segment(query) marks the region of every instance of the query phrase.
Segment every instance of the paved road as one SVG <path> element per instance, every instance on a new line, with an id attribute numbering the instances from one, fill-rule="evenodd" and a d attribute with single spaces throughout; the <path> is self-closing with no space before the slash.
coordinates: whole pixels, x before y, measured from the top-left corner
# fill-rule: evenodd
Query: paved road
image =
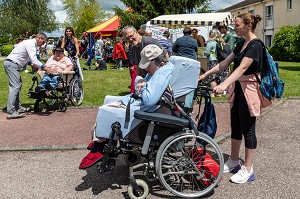
<path id="1" fill-rule="evenodd" d="M 122 159 L 119 159 L 116 169 L 112 173 L 98 174 L 94 168 L 82 171 L 78 169 L 78 164 L 82 157 L 86 154 L 86 150 L 50 150 L 48 151 L 4 151 L 0 152 L 1 171 L 0 174 L 0 198 L 24 199 L 31 198 L 51 199 L 62 198 L 68 199 L 111 198 L 127 198 L 126 191 L 128 182 L 127 175 L 127 169 Z M 300 159 L 299 134 L 300 124 L 299 115 L 300 99 L 290 99 L 281 101 L 271 108 L 265 111 L 263 115 L 259 118 L 257 125 L 258 143 L 258 148 L 255 161 L 255 171 L 257 176 L 257 180 L 251 183 L 240 185 L 233 184 L 229 182 L 230 174 L 224 175 L 221 183 L 208 198 L 244 198 L 248 199 L 256 198 L 260 199 L 277 198 L 300 198 Z M 165 198 L 175 198 L 171 194 L 166 191 L 157 183 L 153 183 L 151 187 L 151 192 L 148 198 L 152 199 Z M 226 159 L 228 156 L 230 145 L 230 139 L 221 141 L 220 145 Z"/>

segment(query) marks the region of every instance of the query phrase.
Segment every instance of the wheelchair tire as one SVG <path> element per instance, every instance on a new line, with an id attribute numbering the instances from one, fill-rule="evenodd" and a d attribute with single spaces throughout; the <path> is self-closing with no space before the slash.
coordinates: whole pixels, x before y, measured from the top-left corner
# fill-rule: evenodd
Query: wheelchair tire
<path id="1" fill-rule="evenodd" d="M 187 132 L 179 132 L 167 138 L 161 145 L 157 153 L 155 166 L 157 176 L 163 186 L 170 192 L 177 196 L 187 198 L 196 198 L 205 196 L 213 190 L 219 183 L 222 177 L 224 164 L 223 154 L 220 148 L 214 140 L 205 134 L 201 133 L 196 136 L 192 130 Z"/>
<path id="2" fill-rule="evenodd" d="M 63 102 L 59 104 L 58 107 L 59 111 L 61 112 L 65 112 L 67 109 L 67 103 L 65 102 Z"/>
<path id="3" fill-rule="evenodd" d="M 136 179 L 137 184 L 140 189 L 142 190 L 143 194 L 141 196 L 137 196 L 137 194 L 134 190 L 133 186 L 131 185 L 129 185 L 127 189 L 129 198 L 132 199 L 144 199 L 148 196 L 149 192 L 149 188 L 146 182 L 140 179 Z"/>
<path id="4" fill-rule="evenodd" d="M 34 110 L 33 108 L 34 112 L 40 112 L 41 110 L 39 107 L 39 102 L 41 101 L 37 100 L 36 101 L 34 105 Z"/>
<path id="5" fill-rule="evenodd" d="M 82 82 L 79 78 L 75 77 L 71 80 L 71 81 L 69 85 L 69 94 L 70 100 L 73 106 L 80 106 L 82 103 L 84 95 L 84 92 Z"/>

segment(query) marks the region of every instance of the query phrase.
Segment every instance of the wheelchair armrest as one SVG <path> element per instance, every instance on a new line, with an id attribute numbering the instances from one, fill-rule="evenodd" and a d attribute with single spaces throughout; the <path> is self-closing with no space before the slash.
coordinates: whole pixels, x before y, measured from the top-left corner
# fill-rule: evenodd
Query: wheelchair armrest
<path id="1" fill-rule="evenodd" d="M 75 71 L 64 71 L 60 74 L 64 75 L 75 74 Z"/>
<path id="2" fill-rule="evenodd" d="M 158 113 L 152 113 L 144 112 L 140 110 L 136 110 L 134 113 L 134 117 L 141 120 L 152 121 L 156 122 L 160 122 L 169 124 L 173 124 L 181 126 L 189 126 L 189 120 L 170 115 Z"/>

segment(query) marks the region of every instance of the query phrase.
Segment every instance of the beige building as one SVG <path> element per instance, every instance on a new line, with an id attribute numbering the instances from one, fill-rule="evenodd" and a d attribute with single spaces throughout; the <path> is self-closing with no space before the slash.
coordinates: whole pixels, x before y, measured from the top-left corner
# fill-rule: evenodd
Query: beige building
<path id="1" fill-rule="evenodd" d="M 231 12 L 233 16 L 237 16 L 243 13 L 250 13 L 254 15 L 259 15 L 262 17 L 262 21 L 257 25 L 256 31 L 256 35 L 268 46 L 273 45 L 273 40 L 276 32 L 283 26 L 291 25 L 292 26 L 296 26 L 300 24 L 300 0 L 245 0 L 241 2 L 224 9 L 221 11 L 227 11 Z"/>

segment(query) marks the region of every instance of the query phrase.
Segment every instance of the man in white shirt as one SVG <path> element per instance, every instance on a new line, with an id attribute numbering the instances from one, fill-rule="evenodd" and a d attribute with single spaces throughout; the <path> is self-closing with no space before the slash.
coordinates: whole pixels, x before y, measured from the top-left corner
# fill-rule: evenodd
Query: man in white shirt
<path id="1" fill-rule="evenodd" d="M 19 108 L 21 108 L 20 101 L 20 93 L 22 85 L 22 81 L 20 75 L 20 69 L 26 64 L 31 61 L 32 66 L 44 70 L 44 64 L 37 59 L 37 54 L 38 48 L 44 44 L 47 40 L 47 36 L 43 33 L 39 33 L 34 39 L 25 40 L 18 44 L 12 51 L 5 60 L 4 65 L 5 70 L 9 80 L 9 91 L 7 109 L 7 119 L 13 119 L 18 118 L 25 117 L 25 112 Z"/>

